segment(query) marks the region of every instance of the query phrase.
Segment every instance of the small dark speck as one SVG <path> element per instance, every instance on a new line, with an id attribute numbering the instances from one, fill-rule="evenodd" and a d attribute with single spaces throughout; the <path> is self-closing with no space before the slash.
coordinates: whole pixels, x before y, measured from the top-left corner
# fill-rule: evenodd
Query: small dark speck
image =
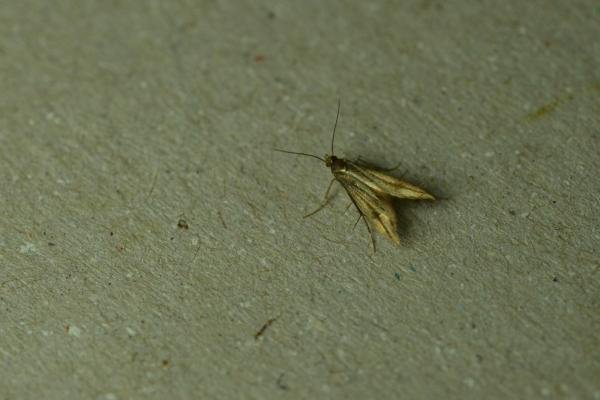
<path id="1" fill-rule="evenodd" d="M 558 202 L 556 200 L 552 200 L 552 203 L 555 204 Z"/>
<path id="2" fill-rule="evenodd" d="M 399 272 L 395 272 L 394 275 L 395 277 L 399 282 L 400 278 L 400 274 Z"/>
<path id="3" fill-rule="evenodd" d="M 471 324 L 471 328 L 474 329 L 478 328 L 477 327 L 475 323 L 473 321 Z"/>
<path id="4" fill-rule="evenodd" d="M 168 359 L 164 359 L 163 361 L 162 359 L 162 365 L 163 367 L 167 367 L 169 365 L 170 361 Z"/>
<path id="5" fill-rule="evenodd" d="M 110 236 L 113 236 L 114 234 L 115 233 L 111 231 L 110 234 Z"/>
<path id="6" fill-rule="evenodd" d="M 413 272 L 417 272 L 415 267 L 411 265 L 410 264 L 409 269 Z"/>
<path id="7" fill-rule="evenodd" d="M 289 387 L 288 385 L 284 383 L 283 379 L 285 374 L 283 372 L 278 378 L 276 382 L 278 388 L 284 391 L 289 389 Z"/>
<path id="8" fill-rule="evenodd" d="M 179 219 L 178 223 L 177 224 L 178 228 L 186 230 L 189 229 L 189 226 L 187 222 L 183 219 Z"/>
<path id="9" fill-rule="evenodd" d="M 267 16 L 269 19 L 273 19 L 277 16 L 276 15 L 273 11 L 269 11 L 267 14 Z"/>
<path id="10" fill-rule="evenodd" d="M 52 242 L 48 242 L 48 246 L 55 246 L 56 244 Z"/>
<path id="11" fill-rule="evenodd" d="M 516 211 L 514 210 L 510 210 L 508 211 L 510 215 L 514 216 L 516 215 Z"/>
<path id="12" fill-rule="evenodd" d="M 558 277 L 554 276 L 556 277 L 553 277 L 552 281 L 554 282 L 558 282 Z"/>
<path id="13" fill-rule="evenodd" d="M 483 356 L 479 354 L 476 354 L 476 358 L 479 363 L 481 363 L 483 360 Z"/>
<path id="14" fill-rule="evenodd" d="M 174 240 L 174 237 L 170 237 L 170 240 Z"/>
<path id="15" fill-rule="evenodd" d="M 108 286 L 111 286 L 112 284 L 112 282 L 108 282 Z"/>

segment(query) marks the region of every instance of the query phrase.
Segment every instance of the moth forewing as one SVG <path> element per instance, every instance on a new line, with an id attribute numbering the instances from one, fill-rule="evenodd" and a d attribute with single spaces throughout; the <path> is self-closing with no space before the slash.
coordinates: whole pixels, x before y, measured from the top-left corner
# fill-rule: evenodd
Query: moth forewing
<path id="1" fill-rule="evenodd" d="M 350 174 L 338 171 L 334 172 L 334 176 L 344 188 L 364 220 L 371 235 L 374 251 L 375 249 L 375 242 L 372 230 L 375 230 L 397 245 L 401 244 L 397 229 L 397 219 L 392 200 L 389 195 L 374 190 L 362 180 L 357 180 Z"/>
<path id="2" fill-rule="evenodd" d="M 373 229 L 381 234 L 396 245 L 400 245 L 400 238 L 398 234 L 397 218 L 390 196 L 381 195 L 365 196 L 366 192 L 357 191 L 356 193 L 349 194 L 353 199 L 366 223 Z M 375 250 L 375 242 L 372 231 L 370 231 L 372 238 L 374 250 Z"/>
<path id="3" fill-rule="evenodd" d="M 361 179 L 373 189 L 378 192 L 384 193 L 390 196 L 402 199 L 412 199 L 435 200 L 434 197 L 421 188 L 399 179 L 375 168 L 347 161 L 348 171 L 354 172 L 356 179 Z"/>

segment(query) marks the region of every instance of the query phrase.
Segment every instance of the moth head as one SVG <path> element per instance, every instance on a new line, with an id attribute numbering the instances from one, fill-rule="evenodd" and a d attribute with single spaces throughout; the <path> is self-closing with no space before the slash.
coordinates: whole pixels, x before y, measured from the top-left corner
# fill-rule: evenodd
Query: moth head
<path id="1" fill-rule="evenodd" d="M 325 154 L 324 158 L 326 166 L 329 167 L 331 167 L 338 159 L 337 157 L 333 155 Z"/>

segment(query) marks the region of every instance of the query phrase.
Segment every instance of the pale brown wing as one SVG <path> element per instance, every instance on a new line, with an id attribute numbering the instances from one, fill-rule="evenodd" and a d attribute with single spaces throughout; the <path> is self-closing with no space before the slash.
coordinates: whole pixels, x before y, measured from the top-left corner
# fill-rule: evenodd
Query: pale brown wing
<path id="1" fill-rule="evenodd" d="M 416 186 L 392 176 L 384 172 L 365 165 L 360 165 L 353 162 L 347 161 L 347 173 L 355 176 L 369 185 L 374 190 L 398 198 L 412 199 L 435 200 L 435 198 L 420 187 Z"/>
<path id="2" fill-rule="evenodd" d="M 397 231 L 397 217 L 390 197 L 384 194 L 375 192 L 360 182 L 349 179 L 347 175 L 340 174 L 341 176 L 336 175 L 336 179 L 340 182 L 359 211 L 369 226 L 381 234 L 396 245 L 400 245 L 400 238 Z"/>

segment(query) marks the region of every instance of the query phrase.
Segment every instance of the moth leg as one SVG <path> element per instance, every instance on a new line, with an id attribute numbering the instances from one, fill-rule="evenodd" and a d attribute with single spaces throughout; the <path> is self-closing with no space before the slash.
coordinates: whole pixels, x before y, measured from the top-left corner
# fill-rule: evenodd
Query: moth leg
<path id="1" fill-rule="evenodd" d="M 359 211 L 359 216 L 354 225 L 353 228 L 353 230 L 360 221 L 362 219 L 364 220 L 370 235 L 372 242 L 374 252 L 376 252 L 376 250 L 375 239 L 372 231 L 366 219 L 364 219 L 364 215 Z"/>
<path id="2" fill-rule="evenodd" d="M 348 210 L 353 204 L 352 201 L 351 203 L 349 203 L 344 212 L 344 215 Z"/>
<path id="3" fill-rule="evenodd" d="M 363 219 L 368 230 L 369 231 L 372 242 L 373 250 L 375 254 L 376 250 L 375 238 L 370 226 L 369 225 L 366 219 L 363 218 Z M 363 217 L 362 213 L 361 216 L 362 217 Z"/>
<path id="4" fill-rule="evenodd" d="M 361 218 L 363 218 L 363 214 L 359 214 L 359 216 L 354 225 L 353 224 L 353 229 L 355 229 L 356 225 L 359 223 Z"/>
<path id="5" fill-rule="evenodd" d="M 304 216 L 304 218 L 307 218 L 315 214 L 319 211 L 323 209 L 329 202 L 331 198 L 329 197 L 329 193 L 333 184 L 334 183 L 336 179 L 334 177 L 329 184 L 324 197 L 324 201 L 317 209 L 310 213 Z"/>

